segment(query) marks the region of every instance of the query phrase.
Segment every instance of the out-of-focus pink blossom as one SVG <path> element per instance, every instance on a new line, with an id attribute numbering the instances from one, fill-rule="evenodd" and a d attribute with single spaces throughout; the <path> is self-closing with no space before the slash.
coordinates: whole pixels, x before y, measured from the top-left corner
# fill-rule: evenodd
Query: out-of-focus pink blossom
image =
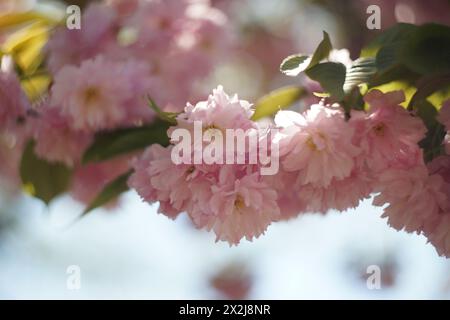
<path id="1" fill-rule="evenodd" d="M 50 38 L 46 49 L 49 55 L 47 65 L 54 74 L 62 68 L 69 65 L 78 66 L 86 59 L 91 59 L 100 54 L 106 54 L 117 49 L 115 30 L 116 11 L 113 8 L 100 3 L 95 3 L 88 6 L 83 12 L 81 23 L 81 29 L 68 29 L 64 27 L 55 30 Z"/>
<path id="2" fill-rule="evenodd" d="M 45 107 L 40 110 L 40 114 L 31 120 L 32 134 L 36 142 L 35 151 L 38 156 L 51 162 L 61 162 L 71 167 L 78 163 L 81 159 L 83 153 L 92 140 L 92 134 L 72 128 L 68 120 L 60 115 L 59 110 L 52 108 Z"/>
<path id="3" fill-rule="evenodd" d="M 147 80 L 145 72 L 145 66 L 136 62 L 130 62 L 122 64 L 109 61 L 100 56 L 92 60 L 85 60 L 80 67 L 67 66 L 63 68 L 56 74 L 52 90 L 51 103 L 52 107 L 59 108 L 63 116 L 67 117 L 75 129 L 91 130 L 108 129 L 123 126 L 138 120 L 143 120 L 133 116 L 142 113 L 139 109 L 148 112 L 143 101 L 147 86 L 145 84 Z"/>
<path id="4" fill-rule="evenodd" d="M 0 131 L 7 129 L 11 129 L 17 125 L 22 120 L 24 120 L 27 110 L 29 110 L 29 103 L 27 98 L 21 87 L 16 75 L 11 72 L 6 72 L 0 71 Z"/>

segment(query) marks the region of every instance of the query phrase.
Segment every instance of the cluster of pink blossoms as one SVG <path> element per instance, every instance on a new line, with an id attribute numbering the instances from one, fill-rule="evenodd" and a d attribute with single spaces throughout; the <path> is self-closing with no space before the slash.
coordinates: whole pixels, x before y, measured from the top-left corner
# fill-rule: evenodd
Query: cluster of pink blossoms
<path id="1" fill-rule="evenodd" d="M 96 133 L 151 123 L 155 119 L 154 112 L 146 105 L 148 95 L 166 111 L 180 111 L 187 100 L 194 99 L 202 94 L 197 84 L 210 74 L 214 66 L 226 53 L 226 49 L 230 44 L 225 16 L 206 1 L 199 0 L 106 0 L 88 5 L 82 12 L 81 29 L 68 29 L 65 25 L 58 28 L 52 33 L 45 50 L 48 57 L 46 67 L 50 71 L 52 82 L 48 95 L 30 107 L 20 88 L 18 81 L 12 73 L 2 73 L 0 99 L 6 100 L 0 102 L 0 123 L 3 127 L 6 118 L 16 120 L 20 115 L 25 123 L 26 130 L 16 135 L 22 144 L 30 138 L 35 140 L 35 151 L 38 156 L 51 162 L 61 162 L 75 170 L 71 194 L 78 200 L 89 203 L 100 192 L 105 185 L 121 174 L 129 170 L 130 156 L 90 165 L 81 165 L 82 155 L 92 142 Z M 27 114 L 23 113 L 25 104 L 32 110 Z M 18 157 L 23 149 L 16 146 Z M 10 163 L 20 163 L 16 156 Z M 3 151 L 3 139 L 2 135 L 0 155 Z"/>
<path id="2" fill-rule="evenodd" d="M 350 119 L 346 119 L 343 109 L 338 105 L 315 104 L 303 113 L 291 111 L 280 111 L 276 114 L 274 122 L 265 128 L 266 138 L 279 148 L 280 169 L 275 175 L 263 176 L 259 173 L 259 165 L 249 164 L 175 164 L 170 157 L 174 144 L 166 148 L 156 145 L 150 147 L 134 163 L 135 172 L 128 183 L 149 203 L 160 201 L 160 212 L 172 218 L 186 211 L 196 226 L 215 231 L 218 240 L 224 240 L 236 245 L 244 237 L 249 240 L 262 234 L 270 223 L 290 218 L 305 212 L 325 213 L 332 209 L 343 211 L 357 206 L 361 200 L 375 194 L 374 205 L 385 206 L 384 214 L 392 228 L 425 234 L 441 254 L 450 256 L 450 215 L 449 206 L 450 156 L 439 157 L 426 166 L 419 143 L 425 137 L 426 129 L 422 120 L 399 105 L 404 101 L 404 94 L 400 91 L 384 93 L 374 89 L 366 95 L 365 100 L 369 107 L 366 111 L 352 111 Z M 194 105 L 189 104 L 179 116 L 177 126 L 169 129 L 169 133 L 178 128 L 193 129 L 193 121 L 202 121 L 204 131 L 212 130 L 237 129 L 247 130 L 251 128 L 261 131 L 262 123 L 251 121 L 252 109 L 248 102 L 226 94 L 219 86 L 209 98 Z"/>

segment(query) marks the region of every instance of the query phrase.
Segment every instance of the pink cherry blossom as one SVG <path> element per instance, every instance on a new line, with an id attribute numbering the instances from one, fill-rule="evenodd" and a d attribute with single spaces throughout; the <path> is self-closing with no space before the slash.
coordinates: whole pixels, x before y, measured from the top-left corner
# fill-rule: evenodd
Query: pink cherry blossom
<path id="1" fill-rule="evenodd" d="M 408 232 L 421 232 L 427 221 L 432 220 L 444 210 L 448 209 L 449 202 L 446 194 L 443 190 L 448 186 L 440 175 L 437 174 L 429 175 L 425 166 L 416 166 L 418 167 L 407 169 L 387 169 L 379 174 L 375 189 L 376 192 L 381 192 L 374 199 L 373 204 L 377 206 L 389 205 L 385 207 L 383 217 L 388 217 L 388 223 L 394 228 L 398 230 L 404 229 Z"/>
<path id="2" fill-rule="evenodd" d="M 91 59 L 100 54 L 105 54 L 117 50 L 117 46 L 115 34 L 115 22 L 117 14 L 113 8 L 102 3 L 95 3 L 89 5 L 83 12 L 81 22 L 82 29 L 69 29 L 65 27 L 57 28 L 50 38 L 46 49 L 49 54 L 47 65 L 54 74 L 62 68 L 69 65 L 78 66 L 86 59 Z"/>
<path id="3" fill-rule="evenodd" d="M 201 121 L 204 128 L 231 129 L 247 129 L 256 127 L 250 119 L 253 113 L 252 105 L 248 101 L 240 100 L 237 95 L 229 96 L 224 90 L 222 86 L 218 86 L 208 98 L 206 101 L 201 101 L 194 105 L 188 103 L 184 110 L 184 113 L 180 114 L 177 119 L 178 123 L 182 126 L 190 127 L 195 121 Z"/>
<path id="4" fill-rule="evenodd" d="M 428 240 L 435 248 L 439 255 L 444 256 L 450 259 L 450 212 L 447 211 L 442 213 L 437 217 L 429 223 L 434 227 L 426 228 L 424 233 Z"/>
<path id="5" fill-rule="evenodd" d="M 369 112 L 364 117 L 360 123 L 355 125 L 357 129 L 357 133 L 361 138 L 360 144 L 365 154 L 366 162 L 372 170 L 380 171 L 396 163 L 398 165 L 408 159 L 418 159 L 416 156 L 420 150 L 418 144 L 425 136 L 426 128 L 421 119 L 414 116 L 399 105 L 404 99 L 404 95 L 402 91 L 397 91 L 386 93 L 377 90 L 373 90 L 366 95 L 364 99 L 370 106 Z M 412 163 L 408 165 L 414 166 L 418 163 Z M 353 121 L 358 122 L 358 116 Z"/>
<path id="6" fill-rule="evenodd" d="M 164 214 L 171 218 L 175 218 L 180 213 L 188 209 L 190 205 L 192 191 L 189 186 L 189 180 L 197 174 L 192 166 L 186 165 L 175 165 L 171 160 L 171 147 L 165 148 L 156 144 L 150 147 L 137 159 L 133 163 L 135 173 L 130 177 L 129 182 L 130 187 L 134 188 L 141 197 L 146 201 L 150 203 L 159 201 L 160 205 L 159 212 Z"/>
<path id="7" fill-rule="evenodd" d="M 307 204 L 305 209 L 309 212 L 327 213 L 329 210 L 334 209 L 341 212 L 351 208 L 355 208 L 359 205 L 360 201 L 369 197 L 373 190 L 373 180 L 364 172 L 359 172 L 358 170 L 354 170 L 350 176 L 341 180 L 333 179 L 328 187 L 318 187 L 310 184 L 300 187 L 299 194 L 299 200 Z"/>
<path id="8" fill-rule="evenodd" d="M 202 221 L 200 226 L 205 226 L 209 230 L 213 230 L 217 236 L 217 240 L 227 241 L 231 244 L 238 244 L 243 237 L 250 241 L 263 233 L 271 222 L 279 219 L 280 212 L 277 202 L 277 192 L 264 182 L 261 179 L 258 173 L 248 173 L 244 171 L 248 168 L 243 168 L 244 172 L 235 166 L 225 165 L 220 169 L 218 181 L 210 187 L 210 196 L 205 204 L 203 204 L 203 209 L 193 213 L 194 217 L 194 221 Z M 203 215 L 198 219 L 195 215 L 199 214 Z"/>
<path id="9" fill-rule="evenodd" d="M 328 107 L 322 104 L 313 105 L 303 115 L 292 111 L 279 111 L 275 117 L 275 124 L 282 129 L 277 139 L 280 145 L 280 152 L 284 169 L 298 176 L 298 183 L 301 185 L 309 183 L 321 187 L 327 187 L 331 182 L 333 178 L 340 180 L 349 176 L 355 166 L 355 157 L 360 153 L 359 148 L 351 143 L 354 129 L 345 122 L 344 114 L 341 110 Z M 342 138 L 347 137 L 351 141 Z"/>
<path id="10" fill-rule="evenodd" d="M 133 117 L 140 113 L 139 108 L 148 112 L 143 102 L 146 86 L 139 83 L 139 79 L 145 83 L 145 65 L 141 65 L 137 62 L 130 62 L 126 64 L 115 63 L 107 60 L 100 56 L 93 60 L 85 60 L 80 67 L 67 66 L 63 68 L 56 74 L 51 93 L 51 105 L 56 108 L 60 108 L 62 115 L 68 117 L 73 124 L 74 129 L 95 130 L 113 128 L 142 119 Z M 141 103 L 137 103 L 137 99 L 141 99 Z"/>

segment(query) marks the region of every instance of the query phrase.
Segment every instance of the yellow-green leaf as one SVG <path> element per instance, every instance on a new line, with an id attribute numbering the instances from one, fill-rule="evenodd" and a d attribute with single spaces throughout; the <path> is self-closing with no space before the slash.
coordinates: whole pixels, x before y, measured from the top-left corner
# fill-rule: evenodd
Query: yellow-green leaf
<path id="1" fill-rule="evenodd" d="M 255 112 L 252 118 L 254 120 L 256 120 L 273 115 L 278 111 L 286 108 L 290 106 L 299 100 L 306 95 L 306 91 L 304 88 L 296 86 L 290 86 L 278 89 L 264 96 L 257 101 L 255 105 Z"/>

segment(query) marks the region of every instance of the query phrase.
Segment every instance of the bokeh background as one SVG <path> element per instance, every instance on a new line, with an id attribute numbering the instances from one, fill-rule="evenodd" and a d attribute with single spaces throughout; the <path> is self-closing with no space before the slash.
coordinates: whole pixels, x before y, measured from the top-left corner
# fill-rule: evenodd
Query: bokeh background
<path id="1" fill-rule="evenodd" d="M 115 209 L 97 210 L 74 224 L 70 223 L 84 210 L 82 206 L 67 196 L 61 196 L 47 208 L 39 201 L 28 196 L 1 190 L 0 195 L 0 298 L 7 299 L 108 299 L 214 299 L 218 298 L 281 299 L 450 299 L 450 261 L 439 257 L 423 237 L 392 230 L 380 216 L 382 209 L 371 206 L 369 199 L 356 208 L 343 213 L 331 212 L 324 216 L 305 214 L 293 220 L 270 226 L 265 235 L 252 242 L 243 241 L 237 248 L 224 243 L 215 243 L 213 235 L 196 229 L 184 216 L 174 221 L 156 213 L 157 205 L 144 204 L 132 190 L 124 195 Z M 382 30 L 398 22 L 416 23 L 435 22 L 450 24 L 450 0 L 344 0 L 340 1 L 324 0 L 213 0 L 212 4 L 227 13 L 236 35 L 235 47 L 227 59 L 217 66 L 213 75 L 202 84 L 208 90 L 222 83 L 228 92 L 237 92 L 241 97 L 252 100 L 273 89 L 302 80 L 285 77 L 278 72 L 279 63 L 287 55 L 298 52 L 311 52 L 322 38 L 322 29 L 329 33 L 335 48 L 348 48 L 352 57 L 357 56 L 361 47 L 380 31 L 366 28 L 367 7 L 372 4 L 380 5 Z M 70 4 L 86 5 L 87 1 L 78 1 L 0 0 L 0 14 L 31 9 L 35 7 L 48 8 Z M 378 265 L 381 271 L 381 290 L 370 290 L 367 286 L 368 268 Z M 81 273 L 81 288 L 71 291 L 67 284 L 69 266 L 79 266 Z"/>

